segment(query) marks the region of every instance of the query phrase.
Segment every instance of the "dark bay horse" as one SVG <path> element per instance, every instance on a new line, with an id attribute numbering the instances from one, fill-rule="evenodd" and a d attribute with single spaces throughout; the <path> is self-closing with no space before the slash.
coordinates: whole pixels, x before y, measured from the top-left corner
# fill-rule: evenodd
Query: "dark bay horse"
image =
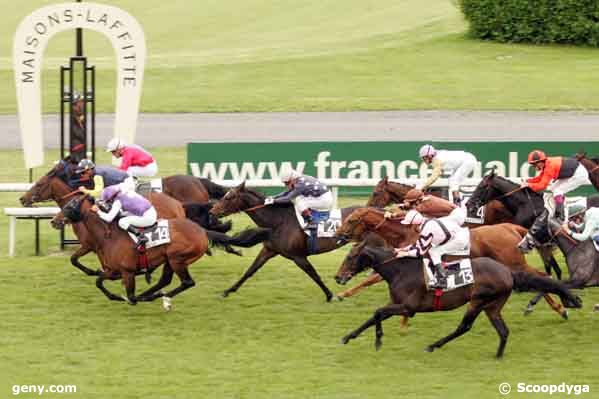
<path id="1" fill-rule="evenodd" d="M 574 296 L 562 284 L 549 278 L 522 272 L 514 272 L 495 260 L 488 258 L 476 258 L 471 260 L 475 283 L 444 293 L 439 299 L 439 308 L 444 311 L 455 309 L 469 302 L 465 315 L 455 331 L 425 348 L 426 351 L 431 352 L 469 331 L 480 313 L 484 311 L 498 334 L 500 341 L 496 354 L 497 359 L 502 357 L 509 333 L 508 329 L 501 315 L 501 311 L 513 290 L 550 292 L 559 295 L 566 307 L 579 308 L 583 305 L 581 299 Z M 411 317 L 416 313 L 435 311 L 434 298 L 434 290 L 428 290 L 424 278 L 422 258 L 396 258 L 391 250 L 378 247 L 364 247 L 360 253 L 355 273 L 367 267 L 372 267 L 384 278 L 388 285 L 391 303 L 376 310 L 373 316 L 355 330 L 343 337 L 342 343 L 346 344 L 371 326 L 375 326 L 375 348 L 380 350 L 383 335 L 382 322 L 395 315 Z"/>
<path id="2" fill-rule="evenodd" d="M 140 301 L 151 301 L 164 296 L 163 304 L 166 310 L 170 310 L 170 299 L 180 293 L 194 286 L 195 283 L 188 271 L 189 266 L 209 251 L 209 240 L 205 230 L 196 224 L 184 218 L 170 219 L 169 226 L 171 241 L 167 244 L 147 249 L 148 265 L 151 270 L 164 265 L 162 275 L 158 283 L 138 296 L 135 295 L 135 275 L 139 271 L 137 252 L 129 235 L 113 222 L 108 227 L 110 232 L 107 237 L 107 224 L 101 220 L 97 214 L 91 211 L 91 201 L 86 200 L 87 196 L 82 195 L 69 201 L 62 209 L 64 219 L 72 223 L 79 223 L 84 225 L 90 238 L 96 243 L 96 252 L 102 264 L 102 269 L 96 281 L 96 285 L 110 300 L 125 301 L 133 305 Z M 103 282 L 107 279 L 117 279 L 121 278 L 127 294 L 126 298 L 113 294 L 104 287 Z M 179 277 L 181 284 L 176 288 L 166 293 L 157 292 L 170 283 L 174 273 Z"/>
<path id="3" fill-rule="evenodd" d="M 586 153 L 582 152 L 576 154 L 576 157 L 581 164 L 586 168 L 589 174 L 589 179 L 597 191 L 599 191 L 599 158 L 587 158 Z"/>
<path id="4" fill-rule="evenodd" d="M 549 227 L 553 240 L 563 253 L 569 272 L 569 279 L 563 282 L 566 286 L 572 289 L 599 286 L 599 254 L 595 248 L 591 239 L 581 242 L 574 239 L 567 234 L 559 223 L 553 219 L 549 219 Z M 535 306 L 539 299 L 538 296 L 530 301 L 529 307 Z"/>
<path id="5" fill-rule="evenodd" d="M 20 198 L 20 202 L 25 206 L 31 206 L 35 203 L 54 200 L 59 207 L 63 208 L 70 199 L 73 191 L 63 180 L 67 178 L 65 170 L 66 163 L 63 160 L 50 170 L 47 174 L 43 176 Z M 71 226 L 80 243 L 80 247 L 71 256 L 71 264 L 90 276 L 100 273 L 83 265 L 78 259 L 92 251 L 96 252 L 96 242 L 90 237 L 83 223 L 75 223 Z M 146 196 L 156 209 L 159 217 L 164 218 L 185 218 L 185 212 L 180 202 L 167 195 L 159 193 L 152 193 Z"/>
<path id="6" fill-rule="evenodd" d="M 402 204 L 406 195 L 414 186 L 389 181 L 386 176 L 375 186 L 366 206 L 382 208 L 392 204 Z M 490 201 L 485 207 L 485 214 L 484 224 L 495 224 L 509 222 L 511 221 L 512 215 L 499 201 Z"/>
<path id="7" fill-rule="evenodd" d="M 545 274 L 528 265 L 524 256 L 517 248 L 517 244 L 526 233 L 526 229 L 520 226 L 508 223 L 493 225 L 484 225 L 470 230 L 470 258 L 488 257 L 496 260 L 514 271 L 520 271 L 536 275 L 544 276 Z M 415 242 L 418 235 L 410 226 L 402 225 L 399 219 L 384 219 L 384 213 L 374 208 L 360 208 L 347 217 L 342 225 L 337 231 L 337 235 L 356 241 L 362 240 L 366 233 L 377 233 L 395 248 L 405 246 Z M 346 283 L 354 276 L 346 271 L 351 267 L 351 261 L 356 259 L 350 253 L 338 271 L 335 280 L 340 284 Z M 383 280 L 381 276 L 373 275 L 347 292 L 340 293 L 339 297 L 346 297 L 354 294 L 360 289 L 376 283 Z M 544 298 L 553 310 L 565 319 L 568 319 L 568 312 L 550 296 L 545 293 Z M 445 255 L 445 259 L 449 261 L 461 258 Z"/>
<path id="8" fill-rule="evenodd" d="M 542 194 L 535 192 L 529 188 L 522 188 L 517 184 L 507 179 L 495 174 L 494 170 L 483 178 L 473 193 L 467 204 L 469 212 L 473 212 L 480 207 L 494 200 L 500 201 L 510 213 L 514 215 L 511 222 L 529 229 L 532 225 L 534 221 L 544 210 L 544 202 Z M 547 274 L 551 275 L 552 269 L 555 273 L 557 278 L 561 279 L 562 273 L 561 269 L 552 254 L 554 247 L 549 245 L 544 245 L 536 248 L 543 261 L 545 269 Z"/>
<path id="9" fill-rule="evenodd" d="M 326 296 L 326 300 L 330 301 L 333 297 L 332 293 L 324 283 L 313 266 L 306 257 L 310 255 L 307 244 L 307 236 L 298 223 L 293 205 L 275 205 L 263 206 L 265 197 L 263 194 L 245 187 L 245 182 L 232 189 L 221 199 L 214 204 L 211 212 L 218 216 L 225 216 L 244 211 L 260 227 L 269 229 L 271 233 L 269 239 L 264 242 L 262 249 L 252 264 L 243 275 L 241 279 L 223 293 L 224 297 L 238 290 L 242 284 L 261 268 L 268 260 L 279 255 L 291 260 L 317 284 Z M 344 245 L 336 238 L 317 238 L 317 254 L 325 253 Z M 344 218 L 352 212 L 356 207 L 342 209 L 342 217 Z"/>

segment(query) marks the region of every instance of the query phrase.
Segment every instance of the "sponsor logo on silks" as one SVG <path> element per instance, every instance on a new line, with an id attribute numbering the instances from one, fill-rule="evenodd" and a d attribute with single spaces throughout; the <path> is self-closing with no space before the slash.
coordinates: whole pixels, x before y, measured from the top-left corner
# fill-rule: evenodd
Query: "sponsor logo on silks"
<path id="1" fill-rule="evenodd" d="M 44 52 L 49 41 L 55 34 L 67 30 L 82 28 L 100 32 L 109 39 L 116 53 L 117 68 L 116 101 L 114 136 L 122 138 L 131 143 L 134 143 L 144 71 L 146 48 L 144 32 L 135 18 L 120 8 L 91 2 L 66 2 L 37 9 L 23 19 L 16 30 L 13 45 L 13 62 L 20 127 L 26 167 L 32 168 L 43 164 L 43 149 L 41 94 L 41 74 Z"/>

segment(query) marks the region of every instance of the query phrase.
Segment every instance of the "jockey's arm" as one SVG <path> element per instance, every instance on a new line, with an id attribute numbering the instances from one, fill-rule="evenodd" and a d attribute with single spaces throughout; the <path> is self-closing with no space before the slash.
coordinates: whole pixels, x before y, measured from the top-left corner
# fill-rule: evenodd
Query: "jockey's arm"
<path id="1" fill-rule="evenodd" d="M 544 169 L 540 174 L 532 178 L 527 179 L 528 187 L 534 191 L 537 192 L 544 190 L 548 186 L 551 181 L 551 175 Z"/>
<path id="2" fill-rule="evenodd" d="M 96 175 L 95 175 L 93 180 L 94 184 L 94 188 L 92 190 L 88 189 L 83 189 L 83 193 L 90 195 L 95 198 L 98 198 L 104 188 L 104 181 L 102 176 Z"/>
<path id="3" fill-rule="evenodd" d="M 119 167 L 120 170 L 127 171 L 130 166 L 131 166 L 132 156 L 132 152 L 130 151 L 125 150 L 123 153 Z"/>
<path id="4" fill-rule="evenodd" d="M 590 220 L 586 220 L 584 229 L 582 233 L 578 233 L 574 232 L 571 233 L 571 237 L 578 241 L 584 241 L 599 231 L 599 220 L 596 218 L 591 218 Z"/>
<path id="5" fill-rule="evenodd" d="M 432 246 L 432 242 L 433 236 L 430 234 L 426 234 L 426 238 L 421 234 L 416 243 L 411 245 L 406 248 L 407 256 L 412 257 L 418 257 L 426 255 Z"/>
<path id="6" fill-rule="evenodd" d="M 427 189 L 441 176 L 442 172 L 442 162 L 438 159 L 433 159 L 432 164 L 433 168 L 432 173 L 421 188 L 423 191 Z"/>
<path id="7" fill-rule="evenodd" d="M 295 188 L 293 189 L 278 195 L 274 198 L 274 203 L 279 204 L 284 204 L 289 203 L 295 198 L 300 195 L 300 191 Z"/>
<path id="8" fill-rule="evenodd" d="M 122 209 L 122 205 L 120 201 L 119 200 L 115 200 L 112 204 L 112 206 L 109 212 L 107 213 L 100 210 L 99 209 L 97 213 L 99 217 L 103 220 L 108 223 L 112 222 L 121 210 Z"/>

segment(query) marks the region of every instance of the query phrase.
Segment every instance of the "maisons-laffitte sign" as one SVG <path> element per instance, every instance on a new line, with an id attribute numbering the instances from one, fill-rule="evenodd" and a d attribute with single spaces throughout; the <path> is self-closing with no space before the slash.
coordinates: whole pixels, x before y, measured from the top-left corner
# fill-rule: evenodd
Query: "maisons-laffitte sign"
<path id="1" fill-rule="evenodd" d="M 134 143 L 142 86 L 146 53 L 146 48 L 144 32 L 136 19 L 122 9 L 112 6 L 88 2 L 71 2 L 47 6 L 36 10 L 24 18 L 16 30 L 13 46 L 13 56 L 16 90 L 21 134 L 26 166 L 30 168 L 43 164 L 42 110 L 41 105 L 41 71 L 44 52 L 51 37 L 60 32 L 78 28 L 90 29 L 101 33 L 108 37 L 116 53 L 117 67 L 116 100 L 114 135 Z"/>

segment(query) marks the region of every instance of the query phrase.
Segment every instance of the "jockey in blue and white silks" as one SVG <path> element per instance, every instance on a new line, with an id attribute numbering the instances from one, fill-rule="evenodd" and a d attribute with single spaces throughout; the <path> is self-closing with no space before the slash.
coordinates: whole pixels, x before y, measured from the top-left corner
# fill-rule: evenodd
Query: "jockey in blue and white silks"
<path id="1" fill-rule="evenodd" d="M 463 151 L 436 150 L 432 145 L 428 144 L 421 147 L 419 151 L 420 158 L 427 164 L 432 164 L 433 170 L 431 175 L 422 186 L 416 187 L 423 191 L 428 188 L 444 173 L 449 175 L 449 191 L 452 196 L 454 204 L 460 206 L 461 202 L 460 187 L 468 175 L 472 173 L 477 164 L 477 160 L 473 154 Z"/>
<path id="2" fill-rule="evenodd" d="M 296 209 L 308 224 L 312 223 L 311 209 L 321 212 L 330 212 L 333 206 L 333 197 L 331 192 L 326 185 L 315 178 L 310 176 L 300 174 L 292 169 L 282 174 L 281 179 L 286 186 L 288 190 L 273 197 L 267 197 L 265 200 L 265 205 L 274 204 L 293 203 Z"/>

